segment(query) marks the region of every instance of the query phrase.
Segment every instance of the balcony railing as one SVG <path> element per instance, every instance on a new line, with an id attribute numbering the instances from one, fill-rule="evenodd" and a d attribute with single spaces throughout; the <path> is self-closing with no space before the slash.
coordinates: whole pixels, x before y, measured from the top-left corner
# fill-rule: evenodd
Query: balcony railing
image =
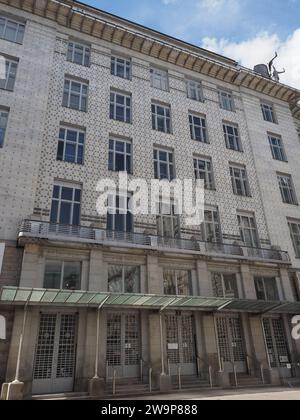
<path id="1" fill-rule="evenodd" d="M 94 243 L 128 247 L 170 250 L 174 251 L 179 250 L 183 252 L 197 253 L 205 255 L 216 255 L 231 256 L 250 259 L 257 259 L 286 262 L 290 262 L 289 253 L 277 249 L 255 248 L 240 245 L 237 243 L 216 243 L 199 241 L 190 239 L 172 238 L 165 238 L 147 234 L 128 232 L 111 231 L 94 227 L 76 226 L 59 224 L 41 221 L 26 220 L 22 222 L 19 231 L 19 238 L 24 238 L 28 237 L 55 240 Z"/>

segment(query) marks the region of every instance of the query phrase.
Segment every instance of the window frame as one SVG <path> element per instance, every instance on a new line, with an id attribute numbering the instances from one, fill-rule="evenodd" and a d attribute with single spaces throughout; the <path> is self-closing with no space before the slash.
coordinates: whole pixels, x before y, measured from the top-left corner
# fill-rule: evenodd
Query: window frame
<path id="1" fill-rule="evenodd" d="M 151 87 L 160 90 L 168 92 L 169 90 L 169 80 L 168 71 L 152 66 L 151 65 L 150 72 L 150 79 Z M 155 80 L 158 81 L 159 79 L 159 83 L 155 84 Z"/>
<path id="2" fill-rule="evenodd" d="M 3 90 L 10 91 L 8 92 L 13 92 L 14 90 L 16 79 L 19 61 L 18 59 L 6 57 L 4 54 L 5 66 L 5 78 L 6 79 L 1 79 L 1 83 L 4 80 L 4 84 L 3 88 L 0 84 L 0 89 Z M 8 88 L 8 84 L 11 79 L 13 80 L 12 87 L 11 89 Z M 12 68 L 14 65 L 16 69 L 12 70 Z M 7 65 L 8 63 L 8 67 L 7 69 Z"/>
<path id="3" fill-rule="evenodd" d="M 264 121 L 275 124 L 278 124 L 277 118 L 274 106 L 275 105 L 267 102 L 261 102 L 260 104 Z"/>
<path id="4" fill-rule="evenodd" d="M 272 155 L 273 159 L 279 161 L 286 162 L 288 161 L 283 143 L 282 136 L 270 133 L 268 133 L 268 137 Z M 274 146 L 273 140 L 275 140 L 277 144 L 275 145 Z"/>
<path id="5" fill-rule="evenodd" d="M 131 124 L 132 122 L 132 95 L 128 93 L 122 92 L 112 89 L 110 91 L 110 119 L 116 121 L 124 123 Z M 117 118 L 118 114 L 117 112 L 117 108 L 122 108 L 123 115 L 123 119 Z M 118 103 L 117 98 L 118 96 L 124 98 L 124 103 Z M 130 103 L 128 106 L 128 99 Z M 128 113 L 129 110 L 129 114 Z"/>
<path id="6" fill-rule="evenodd" d="M 164 295 L 169 296 L 193 296 L 192 274 L 191 270 L 186 270 L 172 269 L 164 268 L 163 273 L 163 291 Z M 180 291 L 180 284 L 178 280 L 180 277 L 180 273 L 182 274 L 184 273 L 188 275 L 188 281 L 187 288 L 189 289 L 189 293 L 187 295 L 179 293 Z M 166 286 L 167 288 L 165 275 L 173 276 L 172 281 L 172 285 L 171 285 L 175 290 L 175 294 L 170 295 L 166 293 Z"/>
<path id="7" fill-rule="evenodd" d="M 70 40 L 68 41 L 67 52 L 67 61 L 76 64 L 86 67 L 90 67 L 91 59 L 91 46 L 83 43 L 78 42 L 74 40 Z M 83 49 L 82 54 L 82 58 L 81 62 L 76 61 L 75 59 L 76 47 L 80 47 Z M 69 49 L 72 44 L 72 50 Z M 70 56 L 71 53 L 71 58 Z"/>
<path id="8" fill-rule="evenodd" d="M 193 159 L 194 163 L 194 167 L 195 179 L 200 179 L 204 180 L 204 188 L 207 190 L 215 190 L 215 184 L 214 173 L 213 169 L 212 158 L 208 157 L 194 156 Z M 199 167 L 200 161 L 204 163 L 204 170 Z M 205 176 L 201 177 L 201 175 L 202 174 Z"/>
<path id="9" fill-rule="evenodd" d="M 237 111 L 236 110 L 235 105 L 234 96 L 232 91 L 228 91 L 224 89 L 219 88 L 218 91 L 219 102 L 220 108 L 226 111 L 233 112 Z"/>
<path id="10" fill-rule="evenodd" d="M 276 174 L 283 203 L 293 205 L 298 205 L 298 202 L 296 192 L 293 181 L 292 177 L 290 174 L 286 174 L 280 173 L 277 172 Z M 283 180 L 285 179 L 286 181 Z M 287 183 L 285 182 L 288 181 Z"/>
<path id="11" fill-rule="evenodd" d="M 133 145 L 131 140 L 127 139 L 123 139 L 112 136 L 110 136 L 109 139 L 109 147 L 108 166 L 108 170 L 114 172 L 126 171 L 129 175 L 133 173 L 132 166 L 133 168 Z M 124 163 L 124 168 L 123 170 L 119 169 L 117 169 L 117 155 L 123 155 Z M 124 145 L 124 151 L 117 151 L 116 147 L 117 143 L 123 143 Z M 130 159 L 129 169 L 128 167 L 128 163 L 127 158 L 131 158 Z M 130 152 L 128 152 L 128 146 L 130 146 Z M 111 147 L 111 143 L 113 143 L 113 150 Z M 113 161 L 111 166 L 111 155 L 112 157 L 112 161 Z"/>
<path id="12" fill-rule="evenodd" d="M 84 164 L 85 145 L 86 135 L 86 130 L 82 128 L 76 128 L 63 124 L 61 124 L 59 128 L 58 144 L 57 151 L 57 160 L 60 161 L 82 165 Z M 75 157 L 74 161 L 66 159 L 66 150 L 68 144 L 75 145 Z M 74 142 L 67 139 L 68 132 L 76 132 L 76 141 Z M 62 159 L 59 159 L 59 148 L 60 144 L 64 144 L 63 145 Z M 79 159 L 79 149 L 82 149 L 82 162 L 78 161 Z M 65 130 L 64 138 L 60 138 L 61 130 Z M 80 135 L 83 135 L 83 143 L 80 139 Z"/>
<path id="13" fill-rule="evenodd" d="M 134 218 L 132 213 L 131 213 L 128 205 L 131 198 L 131 193 L 121 193 L 120 191 L 115 194 L 109 194 L 108 204 L 107 219 L 107 231 L 114 232 L 129 233 L 133 233 L 134 229 Z M 116 230 L 117 222 L 117 217 L 121 217 L 124 228 L 123 230 Z M 126 199 L 126 208 L 119 203 L 123 200 L 124 202 Z"/>
<path id="14" fill-rule="evenodd" d="M 63 100 L 63 106 L 70 109 L 77 110 L 75 111 L 87 112 L 88 108 L 88 100 L 89 86 L 88 82 L 81 81 L 74 79 L 70 77 L 65 77 L 64 81 Z M 71 106 L 71 95 L 78 96 L 79 98 L 79 106 L 77 107 Z M 76 83 L 80 85 L 80 92 L 72 91 L 72 83 Z M 85 99 L 85 107 L 83 107 L 83 99 Z M 67 83 L 69 83 L 69 88 L 65 88 Z M 83 93 L 83 88 L 86 88 L 86 93 Z M 67 100 L 65 100 L 66 94 L 67 96 Z"/>
<path id="15" fill-rule="evenodd" d="M 204 213 L 204 220 L 201 226 L 201 230 L 203 241 L 207 243 L 216 243 L 214 244 L 222 243 L 222 226 L 221 226 L 219 210 L 216 206 L 215 208 L 205 208 Z M 209 214 L 210 214 L 210 218 L 208 221 L 207 216 Z"/>
<path id="16" fill-rule="evenodd" d="M 4 147 L 6 134 L 7 130 L 9 115 L 9 110 L 4 109 L 0 107 L 0 149 Z M 5 126 L 2 127 L 2 122 L 5 117 Z"/>
<path id="17" fill-rule="evenodd" d="M 212 285 L 213 289 L 214 297 L 228 298 L 235 299 L 239 299 L 239 292 L 237 278 L 236 273 L 228 273 L 212 272 Z M 234 297 L 230 296 L 229 291 L 230 290 L 226 290 L 226 282 L 229 280 L 233 280 L 235 284 L 233 285 L 235 286 L 232 291 L 234 292 Z M 218 290 L 217 285 L 213 282 L 216 282 L 216 276 L 219 276 L 220 283 L 222 290 L 222 296 L 218 296 Z M 231 276 L 231 279 L 228 278 Z M 234 280 L 233 278 L 234 275 Z"/>
<path id="18" fill-rule="evenodd" d="M 108 292 L 115 293 L 141 293 L 141 266 L 137 265 L 123 264 L 110 264 L 112 263 L 108 264 L 108 289 L 107 287 Z M 113 268 L 111 267 L 116 267 L 122 270 L 122 280 L 121 278 L 122 284 L 122 290 L 117 292 L 111 290 L 110 287 L 110 268 Z M 130 268 L 134 269 L 138 269 L 138 288 L 137 286 L 138 291 L 133 292 L 126 289 L 126 269 L 130 269 Z"/>
<path id="19" fill-rule="evenodd" d="M 195 101 L 203 103 L 204 101 L 203 87 L 202 82 L 198 82 L 194 80 L 190 79 L 186 79 L 186 86 L 187 98 Z M 193 95 L 190 93 L 194 90 L 195 94 L 194 98 Z"/>
<path id="20" fill-rule="evenodd" d="M 157 213 L 156 217 L 157 231 L 157 235 L 162 238 L 169 239 L 180 239 L 181 236 L 180 217 L 179 215 L 175 213 L 176 205 L 173 200 L 169 203 L 165 202 L 162 198 L 157 204 Z M 170 203 L 170 213 L 163 212 L 163 206 L 166 205 L 168 206 Z M 165 230 L 166 225 L 171 228 L 171 235 L 169 236 L 165 235 L 166 228 Z"/>
<path id="21" fill-rule="evenodd" d="M 197 114 L 192 112 L 189 112 L 189 123 L 190 127 L 191 139 L 197 141 L 201 143 L 209 144 L 208 130 L 207 125 L 207 120 L 206 116 Z M 197 138 L 196 131 L 196 130 L 200 130 L 201 135 Z M 199 120 L 199 124 L 197 124 L 195 120 Z"/>
<path id="22" fill-rule="evenodd" d="M 46 278 L 45 280 L 47 264 L 50 263 L 56 263 L 60 264 L 60 286 L 58 290 L 71 290 L 77 291 L 81 290 L 82 278 L 82 261 L 68 260 L 63 259 L 65 260 L 48 259 L 46 258 L 45 262 L 44 273 L 44 277 L 43 284 L 44 288 L 51 290 L 56 290 L 58 289 L 52 289 L 48 287 L 47 288 L 45 284 Z M 80 267 L 79 272 L 79 288 L 64 288 L 65 274 L 65 267 L 69 262 L 69 264 L 74 263 L 79 264 Z"/>
<path id="23" fill-rule="evenodd" d="M 279 295 L 278 285 L 277 284 L 276 277 L 256 276 L 254 278 L 254 282 L 257 300 L 262 301 L 278 301 L 280 300 Z M 267 281 L 271 283 L 272 280 L 272 286 L 274 286 L 274 294 L 275 294 L 277 298 L 273 299 L 269 298 L 268 293 L 268 289 L 266 285 Z M 265 298 L 260 298 L 258 294 L 263 293 L 264 297 Z M 260 292 L 259 287 L 262 286 L 263 291 L 262 289 Z M 257 284 L 260 282 L 261 284 L 262 285 Z"/>
<path id="24" fill-rule="evenodd" d="M 223 130 L 225 141 L 226 149 L 239 152 L 243 152 L 239 129 L 239 126 L 236 124 L 223 121 Z M 235 147 L 231 147 L 231 144 L 230 137 L 232 137 L 233 145 Z M 228 130 L 228 128 L 232 129 L 233 133 L 232 135 Z"/>
<path id="25" fill-rule="evenodd" d="M 300 221 L 288 220 L 288 224 L 290 233 L 291 239 L 294 249 L 296 257 L 296 258 L 300 258 Z M 297 231 L 296 233 L 293 228 L 294 227 L 296 227 Z M 298 237 L 298 241 L 297 243 L 297 239 Z"/>
<path id="26" fill-rule="evenodd" d="M 57 224 L 63 224 L 69 226 L 80 226 L 81 215 L 82 197 L 82 186 L 78 184 L 72 184 L 62 183 L 58 181 L 54 182 L 52 196 L 51 200 L 50 223 Z M 62 223 L 59 221 L 61 216 L 61 209 L 63 203 L 70 203 L 70 213 L 69 217 L 70 223 Z M 73 189 L 71 200 L 63 199 L 62 196 L 63 188 Z M 79 220 L 78 224 L 74 224 L 74 212 L 75 206 L 79 206 L 78 218 Z M 57 206 L 56 217 L 56 221 L 52 220 L 52 215 L 53 211 L 55 211 L 53 206 L 54 202 L 58 202 Z M 55 188 L 59 188 L 59 194 L 58 198 L 54 196 L 55 192 Z M 80 201 L 76 200 L 76 193 L 77 195 L 80 190 Z"/>
<path id="27" fill-rule="evenodd" d="M 249 181 L 246 167 L 245 165 L 241 165 L 235 164 L 230 163 L 229 169 L 230 169 L 231 182 L 232 182 L 233 193 L 238 196 L 249 197 L 251 197 L 251 194 Z M 239 182 L 241 186 L 241 193 L 239 193 L 239 188 L 238 190 L 237 183 Z M 235 171 L 239 171 L 239 175 L 237 177 Z"/>
<path id="28" fill-rule="evenodd" d="M 123 57 L 118 55 L 112 54 L 111 57 L 111 75 L 127 80 L 131 80 L 132 78 L 132 60 L 129 58 Z M 118 70 L 118 65 L 122 65 L 122 64 L 117 62 L 119 61 L 117 60 L 125 62 L 123 64 L 123 76 L 119 74 L 118 75 L 117 68 Z"/>
<path id="29" fill-rule="evenodd" d="M 245 244 L 246 247 L 255 248 L 260 248 L 259 232 L 258 231 L 256 221 L 255 214 L 241 213 L 237 213 L 238 223 L 240 234 L 241 241 Z M 249 236 L 251 240 L 251 245 L 250 243 L 248 244 L 245 239 L 246 238 L 245 231 L 249 232 Z M 248 223 L 247 227 L 244 223 L 245 219 L 246 219 Z"/>
<path id="30" fill-rule="evenodd" d="M 11 19 L 10 18 L 3 15 L 0 15 L 0 22 L 2 18 L 4 21 L 3 31 L 0 35 L 0 39 L 2 39 L 11 42 L 21 45 L 23 44 L 23 43 L 25 32 L 26 23 L 25 22 L 21 22 L 17 20 Z M 6 30 L 9 23 L 13 23 L 13 24 L 17 25 L 14 40 L 5 37 Z M 19 36 L 21 37 L 21 40 L 17 41 Z"/>
<path id="31" fill-rule="evenodd" d="M 162 104 L 152 101 L 151 105 L 152 121 L 152 129 L 159 132 L 167 134 L 172 134 L 172 127 L 171 110 L 171 106 L 169 105 Z M 164 127 L 162 131 L 160 128 L 159 120 L 163 119 L 163 123 Z M 160 108 L 163 110 L 163 114 L 159 114 L 158 112 L 158 108 Z"/>
<path id="32" fill-rule="evenodd" d="M 174 151 L 173 151 L 166 149 L 155 147 L 153 151 L 154 174 L 154 178 L 160 180 L 167 179 L 171 181 L 176 178 L 175 171 L 175 158 Z M 167 167 L 168 177 L 166 178 L 161 177 L 161 164 L 165 164 Z M 166 153 L 167 157 L 165 161 L 160 159 L 160 153 Z M 172 157 L 171 161 L 170 159 L 171 155 Z"/>

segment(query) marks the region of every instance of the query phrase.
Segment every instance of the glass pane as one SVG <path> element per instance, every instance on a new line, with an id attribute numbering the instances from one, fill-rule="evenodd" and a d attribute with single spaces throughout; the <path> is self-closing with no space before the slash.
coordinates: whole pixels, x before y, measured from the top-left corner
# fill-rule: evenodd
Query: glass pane
<path id="1" fill-rule="evenodd" d="M 123 270 L 122 266 L 114 266 L 110 265 L 108 268 L 108 291 L 118 293 L 116 292 L 122 293 L 123 291 L 122 278 L 122 274 Z"/>
<path id="2" fill-rule="evenodd" d="M 66 202 L 62 202 L 61 204 L 59 220 L 59 223 L 66 224 L 71 224 L 71 203 Z"/>
<path id="3" fill-rule="evenodd" d="M 51 261 L 47 261 L 45 266 L 44 281 L 44 288 L 55 289 L 60 289 L 61 287 L 61 280 L 62 262 Z"/>
<path id="4" fill-rule="evenodd" d="M 164 294 L 169 295 L 176 295 L 176 284 L 175 275 L 174 271 L 164 270 Z"/>
<path id="5" fill-rule="evenodd" d="M 184 295 L 186 296 L 191 295 L 191 279 L 190 272 L 188 271 L 178 271 L 176 272 L 177 280 L 177 294 L 180 295 Z"/>
<path id="6" fill-rule="evenodd" d="M 73 188 L 63 187 L 62 186 L 61 192 L 62 190 L 61 194 L 61 198 L 64 200 L 67 200 L 72 201 L 73 197 Z"/>
<path id="7" fill-rule="evenodd" d="M 125 267 L 125 275 L 124 292 L 127 293 L 140 293 L 140 268 L 138 267 Z"/>
<path id="8" fill-rule="evenodd" d="M 64 265 L 63 285 L 63 289 L 76 290 L 80 290 L 81 272 L 81 263 L 79 262 L 65 262 Z"/>

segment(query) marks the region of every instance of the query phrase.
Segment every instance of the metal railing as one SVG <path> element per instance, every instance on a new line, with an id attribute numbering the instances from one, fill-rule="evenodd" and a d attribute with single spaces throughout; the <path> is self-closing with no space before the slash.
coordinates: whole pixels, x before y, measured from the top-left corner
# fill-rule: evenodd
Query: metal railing
<path id="1" fill-rule="evenodd" d="M 146 247 L 152 249 L 170 249 L 187 251 L 205 254 L 213 253 L 244 258 L 254 258 L 266 260 L 273 260 L 287 262 L 291 261 L 287 252 L 276 249 L 252 248 L 234 243 L 224 242 L 220 243 L 214 242 L 207 242 L 181 238 L 167 238 L 141 233 L 111 231 L 94 227 L 67 225 L 42 221 L 24 220 L 21 224 L 19 230 L 19 238 L 24 237 L 29 237 L 58 240 L 66 240 L 107 244 L 115 244 L 134 247 Z"/>

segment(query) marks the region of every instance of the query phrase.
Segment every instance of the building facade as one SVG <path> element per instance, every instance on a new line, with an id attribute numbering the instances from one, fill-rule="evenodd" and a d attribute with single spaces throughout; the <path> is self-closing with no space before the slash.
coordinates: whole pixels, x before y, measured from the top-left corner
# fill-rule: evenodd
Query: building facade
<path id="1" fill-rule="evenodd" d="M 0 54 L 6 61 L 6 78 L 1 80 L 0 112 L 1 212 L 0 235 L 3 259 L 0 281 L 0 313 L 7 319 L 7 338 L 0 342 L 0 376 L 3 399 L 28 397 L 32 395 L 79 392 L 101 397 L 131 384 L 135 390 L 169 390 L 184 386 L 221 386 L 265 383 L 279 384 L 299 378 L 300 343 L 291 339 L 292 317 L 300 313 L 299 293 L 300 217 L 298 198 L 300 193 L 299 150 L 299 91 L 241 67 L 234 61 L 74 1 L 0 0 Z M 205 186 L 205 220 L 202 226 L 190 228 L 172 209 L 165 215 L 163 195 L 156 197 L 160 214 L 132 216 L 125 208 L 130 197 L 128 191 L 118 191 L 114 201 L 115 213 L 100 217 L 95 206 L 100 195 L 96 185 L 100 179 L 117 180 L 121 171 L 127 172 L 129 179 L 203 179 Z"/>

